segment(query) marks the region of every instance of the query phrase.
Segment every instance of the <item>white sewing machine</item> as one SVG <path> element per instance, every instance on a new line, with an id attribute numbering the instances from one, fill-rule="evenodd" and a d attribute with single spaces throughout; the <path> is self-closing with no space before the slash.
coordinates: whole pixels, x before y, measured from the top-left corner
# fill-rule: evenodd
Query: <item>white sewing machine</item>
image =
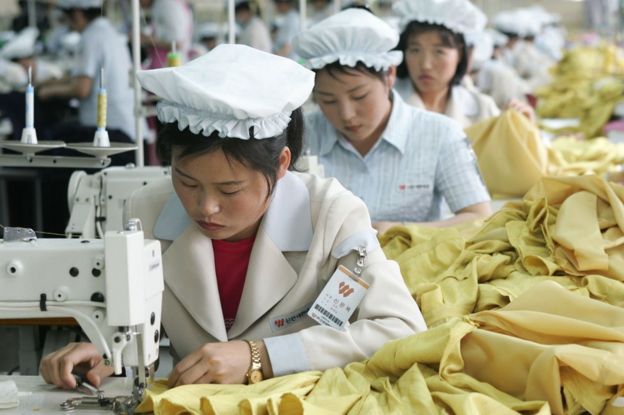
<path id="1" fill-rule="evenodd" d="M 135 167 L 130 165 L 125 167 L 111 167 L 89 176 L 83 171 L 77 171 L 72 174 L 68 187 L 68 204 L 71 214 L 65 232 L 67 236 L 87 238 L 102 238 L 106 231 L 123 229 L 124 223 L 123 215 L 125 203 L 134 191 L 156 180 L 170 175 L 170 169 L 166 167 Z"/>
<path id="2" fill-rule="evenodd" d="M 123 229 L 124 220 L 123 216 L 125 203 L 134 191 L 154 181 L 170 175 L 170 168 L 153 166 L 145 167 L 135 167 L 130 165 L 125 167 L 110 167 L 88 176 L 84 171 L 77 171 L 72 174 L 68 187 L 68 204 L 71 214 L 65 232 L 68 237 L 101 238 L 106 231 Z M 297 162 L 295 167 L 299 171 L 311 173 L 322 177 L 324 174 L 322 165 L 320 165 L 316 156 L 304 155 Z"/>
<path id="3" fill-rule="evenodd" d="M 112 366 L 116 374 L 122 373 L 123 366 L 133 367 L 135 379 L 132 395 L 112 398 L 103 397 L 68 400 L 61 405 L 67 410 L 99 405 L 121 413 L 131 413 L 142 399 L 147 380 L 146 372 L 158 358 L 162 293 L 164 289 L 160 245 L 158 241 L 144 239 L 138 219 L 129 220 L 125 231 L 107 231 L 103 239 L 37 239 L 31 230 L 20 228 L 5 228 L 4 238 L 0 240 L 0 319 L 73 317 L 104 358 L 105 363 Z"/>

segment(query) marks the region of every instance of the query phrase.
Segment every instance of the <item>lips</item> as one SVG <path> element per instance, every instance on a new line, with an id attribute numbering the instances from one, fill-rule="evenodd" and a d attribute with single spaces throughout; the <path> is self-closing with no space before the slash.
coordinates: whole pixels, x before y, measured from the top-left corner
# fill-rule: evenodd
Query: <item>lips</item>
<path id="1" fill-rule="evenodd" d="M 357 125 L 359 126 L 345 126 L 345 129 L 350 132 L 354 133 L 358 131 L 361 127 L 361 126 Z"/>
<path id="2" fill-rule="evenodd" d="M 197 224 L 204 230 L 212 232 L 217 231 L 224 228 L 225 226 L 223 225 L 211 222 L 200 221 L 196 221 Z"/>

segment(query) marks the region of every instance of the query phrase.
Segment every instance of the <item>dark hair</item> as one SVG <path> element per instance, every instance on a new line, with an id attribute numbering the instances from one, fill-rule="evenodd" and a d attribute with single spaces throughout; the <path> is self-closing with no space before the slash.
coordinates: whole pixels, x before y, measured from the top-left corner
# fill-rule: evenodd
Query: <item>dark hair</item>
<path id="1" fill-rule="evenodd" d="M 258 139 L 251 138 L 247 140 L 235 138 L 221 138 L 216 131 L 209 136 L 205 136 L 191 132 L 188 128 L 180 131 L 176 123 L 166 123 L 159 132 L 157 140 L 157 151 L 159 158 L 167 163 L 171 161 L 173 147 L 184 147 L 179 157 L 193 157 L 219 150 L 222 150 L 228 160 L 232 158 L 251 169 L 259 171 L 266 177 L 270 195 L 274 186 L 279 165 L 279 156 L 285 146 L 289 147 L 292 156 L 289 169 L 294 170 L 294 165 L 301 153 L 303 144 L 303 118 L 301 109 L 297 109 L 292 112 L 290 121 L 285 131 L 278 136 L 272 138 Z M 250 130 L 250 134 L 253 138 L 253 126 Z"/>
<path id="2" fill-rule="evenodd" d="M 436 24 L 427 23 L 418 21 L 413 21 L 409 23 L 401 34 L 399 42 L 395 49 L 401 51 L 405 54 L 407 50 L 409 39 L 414 36 L 433 31 L 438 34 L 444 46 L 458 50 L 460 58 L 456 71 L 451 81 L 451 85 L 456 85 L 460 84 L 467 71 L 468 63 L 468 54 L 465 40 L 463 35 L 452 31 L 444 26 Z M 409 75 L 405 58 L 397 68 L 397 77 L 406 79 Z"/>
<path id="3" fill-rule="evenodd" d="M 103 9 L 94 7 L 88 8 L 77 8 L 74 7 L 70 8 L 61 8 L 66 15 L 71 16 L 75 11 L 79 11 L 83 12 L 87 21 L 90 22 L 97 18 L 102 16 Z"/>
<path id="4" fill-rule="evenodd" d="M 354 1 L 347 4 L 341 8 L 342 11 L 350 9 L 359 9 L 367 11 L 372 14 L 374 15 L 374 13 L 368 4 L 364 3 L 361 3 Z"/>
<path id="5" fill-rule="evenodd" d="M 343 65 L 337 61 L 323 67 L 323 68 L 315 70 L 316 73 L 326 70 L 329 75 L 335 79 L 336 79 L 336 74 L 353 74 L 353 72 L 360 72 L 364 73 L 369 74 L 383 81 L 384 81 L 386 76 L 388 72 L 381 70 L 379 71 L 373 68 L 366 66 L 363 62 L 358 62 L 355 67 L 347 66 Z"/>
<path id="6" fill-rule="evenodd" d="M 243 10 L 252 12 L 251 11 L 251 5 L 249 1 L 243 1 L 235 5 L 235 12 L 243 11 Z"/>

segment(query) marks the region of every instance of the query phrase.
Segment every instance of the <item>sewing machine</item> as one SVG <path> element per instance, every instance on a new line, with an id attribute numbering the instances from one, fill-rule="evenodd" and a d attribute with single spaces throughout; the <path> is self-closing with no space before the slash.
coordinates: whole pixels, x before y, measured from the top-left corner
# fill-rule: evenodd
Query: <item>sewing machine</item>
<path id="1" fill-rule="evenodd" d="M 154 181 L 169 175 L 171 169 L 164 167 L 135 167 L 131 165 L 124 167 L 111 167 L 89 176 L 83 171 L 77 171 L 72 174 L 68 187 L 68 205 L 71 213 L 69 221 L 65 231 L 66 235 L 73 237 L 92 238 L 102 238 L 106 231 L 123 229 L 123 215 L 125 203 L 134 191 Z"/>
<path id="2" fill-rule="evenodd" d="M 98 407 L 111 409 L 118 413 L 132 413 L 142 399 L 150 369 L 158 358 L 162 293 L 164 288 L 159 241 L 144 239 L 138 219 L 130 219 L 124 231 L 108 231 L 102 239 L 37 239 L 31 230 L 20 228 L 5 228 L 4 238 L 0 242 L 0 319 L 73 317 L 102 356 L 106 364 L 112 366 L 116 374 L 121 374 L 124 366 L 132 367 L 134 375 L 133 390 L 131 396 L 80 398 L 69 399 L 60 406 L 66 410 Z"/>

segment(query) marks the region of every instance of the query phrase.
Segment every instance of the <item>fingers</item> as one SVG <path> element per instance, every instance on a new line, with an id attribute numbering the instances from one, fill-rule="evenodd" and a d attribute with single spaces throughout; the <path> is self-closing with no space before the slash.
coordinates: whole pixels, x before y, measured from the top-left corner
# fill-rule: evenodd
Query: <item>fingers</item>
<path id="1" fill-rule="evenodd" d="M 92 385 L 96 386 L 100 386 L 101 382 L 103 378 L 111 376 L 115 370 L 113 368 L 104 364 L 103 360 L 100 360 L 97 364 L 93 366 L 93 368 L 86 373 L 85 377 Z"/>
<path id="2" fill-rule="evenodd" d="M 184 385 L 199 383 L 211 383 L 212 379 L 212 376 L 210 372 L 211 367 L 206 361 L 202 360 L 184 371 L 178 376 L 175 382 L 170 382 L 168 386 L 173 387 Z"/>
<path id="3" fill-rule="evenodd" d="M 101 362 L 101 358 L 94 345 L 87 343 L 71 343 L 63 348 L 43 358 L 40 365 L 40 374 L 46 382 L 67 389 L 71 389 L 76 387 L 76 382 L 72 372 L 74 368 L 82 363 L 88 363 L 89 367 Z"/>
<path id="4" fill-rule="evenodd" d="M 172 372 L 168 380 L 169 388 L 182 385 L 203 383 L 236 384 L 244 383 L 251 360 L 250 349 L 245 341 L 236 340 L 231 342 L 205 344 L 178 363 Z"/>
<path id="5" fill-rule="evenodd" d="M 197 364 L 202 358 L 201 348 L 186 357 L 179 362 L 174 368 L 171 373 L 169 377 L 168 382 L 169 387 L 173 387 L 178 385 L 180 377 L 188 370 Z"/>

